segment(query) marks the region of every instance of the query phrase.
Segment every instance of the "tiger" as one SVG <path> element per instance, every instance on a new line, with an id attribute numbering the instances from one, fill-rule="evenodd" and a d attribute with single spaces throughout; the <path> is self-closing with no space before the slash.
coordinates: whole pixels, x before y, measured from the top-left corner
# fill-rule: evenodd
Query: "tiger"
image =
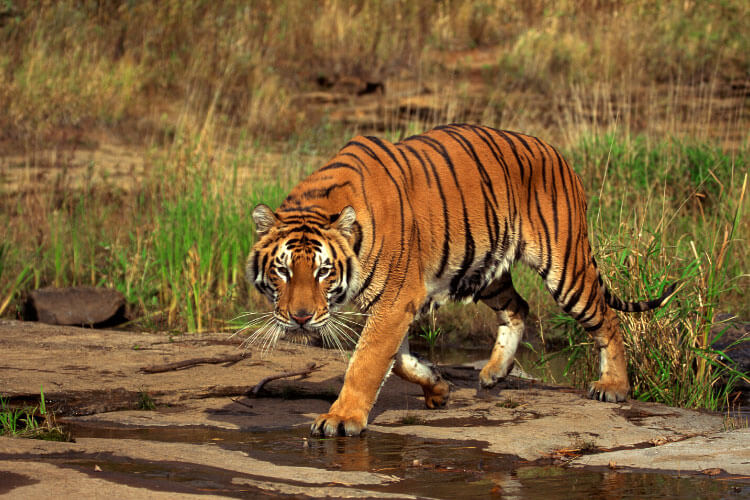
<path id="1" fill-rule="evenodd" d="M 588 239 L 586 216 L 587 204 L 581 179 L 556 149 L 534 136 L 471 124 L 449 124 L 393 143 L 377 137 L 354 136 L 333 158 L 294 187 L 275 212 L 261 203 L 251 212 L 258 236 L 247 259 L 246 279 L 273 303 L 274 341 L 281 334 L 309 336 L 326 330 L 340 306 L 352 302 L 367 316 L 346 369 L 343 386 L 328 412 L 317 417 L 311 425 L 312 436 L 355 436 L 366 429 L 368 417 L 386 377 L 391 372 L 422 387 L 427 408 L 442 408 L 449 398 L 450 386 L 435 367 L 410 353 L 407 332 L 415 318 L 448 301 L 480 301 L 496 312 L 497 335 L 489 360 L 479 373 L 480 387 L 490 388 L 509 375 L 530 308 L 514 287 L 510 272 L 513 262 L 522 261 L 538 273 L 557 304 L 591 335 L 599 356 L 599 379 L 590 383 L 589 397 L 608 402 L 624 402 L 629 392 L 625 347 L 616 311 L 641 312 L 663 306 L 674 293 L 676 284 L 666 287 L 659 298 L 631 303 L 617 298 L 603 282 Z"/>

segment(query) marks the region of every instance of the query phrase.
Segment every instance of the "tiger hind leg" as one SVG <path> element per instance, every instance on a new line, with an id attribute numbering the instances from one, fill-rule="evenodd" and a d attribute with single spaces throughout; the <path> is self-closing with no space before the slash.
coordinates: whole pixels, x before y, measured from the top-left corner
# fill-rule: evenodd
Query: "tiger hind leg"
<path id="1" fill-rule="evenodd" d="M 524 332 L 526 319 L 529 309 L 528 304 L 514 289 L 510 274 L 506 273 L 483 290 L 478 298 L 496 312 L 498 327 L 496 341 L 493 347 L 490 359 L 480 372 L 479 380 L 482 387 L 489 388 L 507 376 L 513 365 L 515 354 Z"/>
<path id="2" fill-rule="evenodd" d="M 403 340 L 395 359 L 393 367 L 393 372 L 401 378 L 410 382 L 418 384 L 422 387 L 426 406 L 431 409 L 437 408 L 445 406 L 449 396 L 450 390 L 450 386 L 442 377 L 435 367 L 421 361 L 409 352 L 408 335 Z"/>
<path id="3" fill-rule="evenodd" d="M 570 254 L 576 255 L 573 263 L 567 262 L 564 256 L 555 252 L 550 256 L 551 265 L 550 269 L 560 270 L 545 276 L 546 286 L 559 306 L 579 323 L 592 337 L 599 354 L 600 378 L 590 384 L 589 395 L 594 399 L 610 402 L 624 401 L 627 397 L 629 389 L 624 341 L 616 313 L 608 306 L 600 282 L 599 274 L 587 240 L 581 238 L 578 243 L 578 249 L 573 249 Z"/>
<path id="4" fill-rule="evenodd" d="M 615 402 L 625 401 L 630 390 L 627 372 L 627 365 L 624 342 L 619 324 L 619 320 L 613 310 L 605 305 L 602 307 L 606 308 L 602 315 L 602 325 L 591 332 L 594 339 L 594 344 L 599 349 L 600 372 L 599 380 L 592 382 L 589 387 L 589 396 L 600 401 Z"/>

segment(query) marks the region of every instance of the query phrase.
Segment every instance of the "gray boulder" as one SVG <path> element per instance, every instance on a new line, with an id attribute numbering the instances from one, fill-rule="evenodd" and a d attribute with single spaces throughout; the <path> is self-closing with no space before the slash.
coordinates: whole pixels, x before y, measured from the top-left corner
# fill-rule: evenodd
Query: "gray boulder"
<path id="1" fill-rule="evenodd" d="M 126 300 L 122 293 L 114 289 L 99 287 L 80 287 L 57 288 L 49 287 L 35 290 L 30 292 L 25 309 L 25 319 L 38 321 L 44 323 L 58 325 L 93 326 L 112 326 L 126 321 Z"/>

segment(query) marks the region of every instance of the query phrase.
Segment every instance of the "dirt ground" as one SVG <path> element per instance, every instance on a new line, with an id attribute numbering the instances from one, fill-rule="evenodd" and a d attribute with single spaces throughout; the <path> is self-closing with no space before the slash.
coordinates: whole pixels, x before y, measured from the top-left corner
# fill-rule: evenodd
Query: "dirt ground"
<path id="1" fill-rule="evenodd" d="M 508 488 L 517 468 L 544 465 L 567 471 L 579 466 L 584 471 L 603 466 L 621 471 L 658 470 L 704 478 L 709 474 L 740 484 L 750 475 L 750 429 L 728 430 L 726 416 L 631 401 L 615 404 L 590 401 L 579 390 L 513 378 L 489 391 L 477 391 L 477 370 L 468 366 L 445 366 L 440 368 L 454 386 L 449 406 L 440 410 L 425 410 L 419 387 L 390 376 L 374 409 L 365 438 L 309 439 L 309 425 L 318 413 L 325 412 L 341 387 L 347 358 L 335 351 L 284 343 L 265 356 L 255 350 L 243 354 L 239 340 L 222 333 L 169 336 L 164 334 L 85 329 L 0 320 L 0 390 L 10 405 L 37 405 L 42 388 L 48 405 L 69 428 L 75 442 L 63 443 L 0 437 L 0 494 L 29 499 L 54 490 L 60 498 L 100 495 L 123 497 L 217 496 L 372 497 L 447 496 L 447 490 L 426 493 L 415 484 L 415 469 L 431 474 L 456 474 L 456 465 L 441 469 L 431 461 L 455 461 L 460 454 L 477 467 L 470 477 L 494 478 L 496 488 Z M 258 398 L 247 396 L 263 378 L 302 369 L 312 363 L 319 368 L 306 376 L 268 381 Z M 202 363 L 155 373 L 150 372 L 201 358 L 230 360 L 222 363 Z M 154 402 L 155 410 L 142 411 L 145 394 Z"/>

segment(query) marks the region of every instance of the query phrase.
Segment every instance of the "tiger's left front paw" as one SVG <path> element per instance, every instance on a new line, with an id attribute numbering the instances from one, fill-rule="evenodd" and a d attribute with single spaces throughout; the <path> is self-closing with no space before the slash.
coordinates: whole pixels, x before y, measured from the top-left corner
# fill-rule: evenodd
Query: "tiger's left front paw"
<path id="1" fill-rule="evenodd" d="M 450 384 L 441 378 L 437 383 L 432 386 L 423 386 L 424 397 L 427 408 L 432 409 L 440 408 L 445 406 L 448 400 L 450 392 Z"/>
<path id="2" fill-rule="evenodd" d="M 339 410 L 319 415 L 311 427 L 311 435 L 324 437 L 341 436 L 358 436 L 366 429 L 367 423 L 367 414 L 362 412 L 356 411 L 347 412 Z"/>

